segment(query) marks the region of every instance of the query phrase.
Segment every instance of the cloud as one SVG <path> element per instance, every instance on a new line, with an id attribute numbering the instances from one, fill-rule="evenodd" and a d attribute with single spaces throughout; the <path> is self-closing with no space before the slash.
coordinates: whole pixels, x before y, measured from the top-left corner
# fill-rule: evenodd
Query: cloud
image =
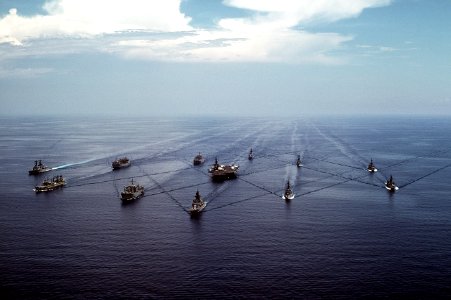
<path id="1" fill-rule="evenodd" d="M 225 4 L 233 7 L 250 10 L 262 13 L 266 13 L 266 18 L 273 19 L 282 19 L 292 26 L 302 23 L 319 21 L 324 22 L 331 22 L 343 19 L 358 16 L 365 8 L 377 7 L 390 4 L 391 0 L 317 0 L 313 1 L 309 0 L 279 0 L 275 1 L 271 0 L 224 0 Z"/>
<path id="2" fill-rule="evenodd" d="M 401 43 L 401 47 L 391 47 L 383 45 L 376 45 L 360 44 L 356 46 L 357 53 L 362 56 L 369 57 L 371 56 L 376 57 L 388 57 L 407 58 L 410 52 L 418 50 L 417 48 L 413 47 L 406 47 L 406 45 L 410 45 L 405 43 L 404 47 Z"/>
<path id="3" fill-rule="evenodd" d="M 223 5 L 251 11 L 248 18 L 220 18 L 215 29 L 193 28 L 190 24 L 190 18 L 180 11 L 180 0 L 135 0 L 121 1 L 99 0 L 51 0 L 43 6 L 48 15 L 39 15 L 31 17 L 21 17 L 14 8 L 0 22 L 0 43 L 23 47 L 34 53 L 42 53 L 33 48 L 40 44 L 39 40 L 46 40 L 63 42 L 70 41 L 71 51 L 76 50 L 75 39 L 81 39 L 80 44 L 86 49 L 86 43 L 91 43 L 96 51 L 105 51 L 129 58 L 157 60 L 182 61 L 231 62 L 239 61 L 337 64 L 343 62 L 342 58 L 332 55 L 346 42 L 352 40 L 351 36 L 330 32 L 314 33 L 299 29 L 306 24 L 332 22 L 342 19 L 356 17 L 365 9 L 390 4 L 390 0 L 277 0 L 224 0 Z M 174 35 L 165 34 L 170 32 L 179 33 Z M 155 35 L 156 31 L 164 34 Z"/>
<path id="4" fill-rule="evenodd" d="M 4 69 L 0 67 L 0 78 L 33 78 L 41 76 L 41 75 L 49 73 L 54 72 L 54 70 L 50 68 L 20 68 L 8 69 Z"/>
<path id="5" fill-rule="evenodd" d="M 265 34 L 251 35 L 245 32 L 238 32 L 222 30 L 215 31 L 195 31 L 192 36 L 172 39 L 148 40 L 144 39 L 122 40 L 115 44 L 116 52 L 130 58 L 201 62 L 280 62 L 306 63 L 339 64 L 343 60 L 327 55 L 327 52 L 339 48 L 340 44 L 351 39 L 350 37 L 332 33 L 314 34 L 303 31 L 296 31 L 292 30 L 267 32 Z"/>
<path id="6" fill-rule="evenodd" d="M 30 17 L 24 17 L 19 15 L 16 9 L 12 8 L 7 16 L 0 20 L 0 43 L 9 43 L 15 45 L 22 45 L 24 41 L 41 38 L 56 37 L 91 37 L 97 35 L 127 30 L 145 30 L 167 32 L 192 30 L 189 25 L 190 19 L 180 12 L 180 0 L 133 0 L 121 1 L 99 0 L 53 0 L 45 3 L 43 7 L 47 14 Z"/>
<path id="7" fill-rule="evenodd" d="M 130 49 L 124 49 L 126 56 L 151 59 L 162 58 L 180 60 L 205 61 L 247 61 L 319 63 L 330 64 L 342 63 L 342 59 L 329 55 L 329 53 L 339 49 L 341 44 L 352 39 L 352 37 L 333 33 L 310 33 L 294 27 L 311 22 L 330 22 L 359 15 L 366 8 L 375 7 L 389 4 L 390 0 L 319 0 L 313 1 L 291 0 L 272 1 L 268 0 L 226 0 L 223 4 L 255 12 L 249 18 L 226 18 L 219 20 L 215 30 L 197 30 L 194 36 L 148 43 L 141 41 L 138 44 L 132 41 L 122 41 L 121 45 Z M 170 56 L 166 56 L 162 45 L 168 45 L 172 46 Z"/>

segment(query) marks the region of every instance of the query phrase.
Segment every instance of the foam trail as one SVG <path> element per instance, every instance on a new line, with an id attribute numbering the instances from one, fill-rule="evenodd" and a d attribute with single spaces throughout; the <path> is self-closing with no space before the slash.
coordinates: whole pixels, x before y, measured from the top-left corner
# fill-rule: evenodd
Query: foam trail
<path id="1" fill-rule="evenodd" d="M 288 181 L 290 182 L 293 189 L 296 185 L 296 179 L 295 173 L 296 173 L 293 168 L 292 163 L 285 165 L 285 172 L 284 189 Z M 296 149 L 297 133 L 298 129 L 298 125 L 296 122 L 291 135 L 291 153 L 295 153 Z"/>
<path id="2" fill-rule="evenodd" d="M 53 166 L 52 170 L 56 170 L 63 169 L 69 167 L 83 164 L 91 162 L 95 160 L 98 160 L 96 159 L 91 159 L 87 160 L 80 162 L 65 164 L 60 166 L 54 167 Z"/>
<path id="3" fill-rule="evenodd" d="M 293 187 L 294 187 L 295 183 L 293 178 L 294 178 L 296 174 L 295 173 L 292 167 L 292 162 L 289 163 L 291 164 L 286 165 L 285 170 L 285 182 L 290 181 Z M 297 149 L 296 150 L 297 135 L 298 127 L 298 123 L 295 123 L 295 125 L 291 134 L 291 153 L 296 153 Z"/>

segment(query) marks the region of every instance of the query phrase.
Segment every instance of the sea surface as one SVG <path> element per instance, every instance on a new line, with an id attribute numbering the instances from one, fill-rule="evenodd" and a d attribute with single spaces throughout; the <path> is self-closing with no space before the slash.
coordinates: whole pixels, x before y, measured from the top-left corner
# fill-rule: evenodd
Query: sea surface
<path id="1" fill-rule="evenodd" d="M 330 299 L 385 298 L 437 299 L 451 297 L 451 118 L 401 117 L 365 118 L 351 117 L 282 119 L 252 118 L 75 118 L 3 118 L 0 122 L 0 283 L 2 299 L 32 299 L 231 298 L 253 299 L 272 298 Z M 218 183 L 211 180 L 207 170 L 216 157 L 221 164 L 235 163 L 240 165 L 237 179 Z M 145 187 L 145 197 L 125 205 L 120 202 L 119 193 L 131 179 Z M 36 194 L 32 189 L 47 177 L 62 174 L 67 180 L 67 187 L 53 192 Z M 197 189 L 209 204 L 199 218 L 191 218 L 188 211 Z M 55 170 L 39 176 L 29 176 L 28 171 L 37 159 Z M 111 162 L 124 155 L 133 161 L 129 168 L 112 171 Z M 281 197 L 288 179 L 297 196 L 287 203 Z M 384 182 L 391 174 L 400 189 L 392 194 L 384 188 Z M 193 157 L 200 152 L 207 158 L 205 164 L 198 167 L 192 165 Z M 365 170 L 371 158 L 380 172 L 371 174 Z M 295 164 L 297 155 L 301 156 L 303 165 L 300 169 Z M 252 147 L 255 158 L 250 162 L 246 156 Z"/>

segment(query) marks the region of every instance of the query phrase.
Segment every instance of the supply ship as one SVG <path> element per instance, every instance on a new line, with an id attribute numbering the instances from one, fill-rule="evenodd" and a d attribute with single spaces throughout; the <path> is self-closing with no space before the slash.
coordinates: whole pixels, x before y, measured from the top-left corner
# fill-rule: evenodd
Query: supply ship
<path id="1" fill-rule="evenodd" d="M 138 184 L 134 185 L 133 178 L 131 182 L 129 185 L 125 186 L 123 191 L 121 193 L 121 199 L 123 202 L 127 202 L 135 200 L 144 196 L 144 187 Z"/>
<path id="2" fill-rule="evenodd" d="M 48 179 L 45 179 L 41 185 L 35 187 L 34 190 L 36 193 L 52 191 L 62 187 L 66 184 L 65 180 L 62 175 L 58 175 L 53 177 L 52 180 Z"/>

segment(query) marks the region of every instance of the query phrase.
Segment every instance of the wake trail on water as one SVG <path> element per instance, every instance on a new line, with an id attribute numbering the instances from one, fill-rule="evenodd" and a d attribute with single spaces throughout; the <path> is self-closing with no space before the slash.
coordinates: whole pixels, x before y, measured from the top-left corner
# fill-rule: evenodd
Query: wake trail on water
<path id="1" fill-rule="evenodd" d="M 113 172 L 112 175 L 112 180 L 113 178 L 112 183 L 113 187 L 116 193 L 117 198 L 120 198 L 121 195 L 117 184 L 117 180 L 116 175 L 117 177 L 116 173 Z"/>
<path id="2" fill-rule="evenodd" d="M 165 194 L 178 205 L 181 209 L 187 213 L 189 213 L 188 209 L 187 209 L 163 187 L 157 180 L 152 177 L 145 171 L 139 166 L 140 171 L 152 182 Z"/>
<path id="3" fill-rule="evenodd" d="M 148 197 L 151 196 L 165 194 L 169 192 L 171 192 L 181 190 L 193 187 L 196 187 L 208 184 L 210 183 L 210 181 L 207 181 L 199 183 L 183 186 L 181 186 L 174 188 L 162 190 L 148 194 L 144 195 L 142 198 Z M 145 190 L 146 192 L 155 190 L 160 188 L 157 186 L 156 186 L 152 188 L 145 188 Z"/>
<path id="4" fill-rule="evenodd" d="M 263 194 L 262 194 L 250 197 L 232 202 L 227 203 L 213 208 L 211 208 L 205 211 L 206 212 L 212 211 L 224 208 L 230 206 L 245 202 L 259 198 L 264 196 L 268 194 L 269 193 L 265 193 Z"/>
<path id="5" fill-rule="evenodd" d="M 119 180 L 147 177 L 153 183 L 153 187 L 147 187 L 145 197 L 162 194 L 166 195 L 185 212 L 190 212 L 170 193 L 174 191 L 211 184 L 210 175 L 202 167 L 195 167 L 186 159 L 177 159 L 188 167 L 156 173 L 148 173 L 138 164 L 166 155 L 177 152 L 202 142 L 224 136 L 232 141 L 218 149 L 217 154 L 225 155 L 220 159 L 224 161 L 231 160 L 241 163 L 238 179 L 262 191 L 261 195 L 246 198 L 212 207 L 210 205 L 216 202 L 220 195 L 233 186 L 233 181 L 227 181 L 216 186 L 203 198 L 208 201 L 206 212 L 248 201 L 270 194 L 280 197 L 279 193 L 285 189 L 273 191 L 260 184 L 254 183 L 245 176 L 285 168 L 284 185 L 289 180 L 293 188 L 300 182 L 299 169 L 295 167 L 294 161 L 289 161 L 282 155 L 301 155 L 302 159 L 307 158 L 353 169 L 365 170 L 365 174 L 358 176 L 354 174 L 345 175 L 349 170 L 342 172 L 332 172 L 311 167 L 307 165 L 301 168 L 329 175 L 327 177 L 302 183 L 307 184 L 322 181 L 332 177 L 340 178 L 340 181 L 309 191 L 297 195 L 302 196 L 322 191 L 352 181 L 380 188 L 384 187 L 383 183 L 387 176 L 382 172 L 371 174 L 367 173 L 364 159 L 348 144 L 333 134 L 326 134 L 314 125 L 310 125 L 311 131 L 306 130 L 301 135 L 298 122 L 294 122 L 291 131 L 289 148 L 285 147 L 285 153 L 270 154 L 272 149 L 264 147 L 267 142 L 289 145 L 283 141 L 286 137 L 287 127 L 274 124 L 266 124 L 255 131 L 255 127 L 247 127 L 243 128 L 235 126 L 221 132 L 185 141 L 181 141 L 179 137 L 159 142 L 162 146 L 166 143 L 177 143 L 177 145 L 169 147 L 164 151 L 155 152 L 150 155 L 134 160 L 142 174 L 128 177 L 117 178 L 118 174 L 113 172 L 110 178 L 103 180 L 84 182 L 89 179 L 109 175 L 111 171 L 79 178 L 67 187 L 73 187 L 111 182 L 118 197 L 120 197 L 120 191 L 117 184 Z M 315 157 L 306 153 L 312 146 L 308 133 L 313 133 L 313 130 L 317 131 L 321 137 L 333 144 L 345 157 L 365 167 L 358 167 L 348 164 L 330 161 L 324 158 Z M 153 176 L 164 174 L 172 174 L 189 169 L 194 169 L 208 178 L 204 181 L 189 185 L 166 189 L 161 182 L 157 181 Z M 263 165 L 257 170 L 251 168 L 260 165 L 247 159 L 249 147 L 253 148 L 256 160 L 270 158 L 271 162 L 279 161 L 284 164 L 272 167 Z M 112 157 L 111 155 L 102 156 L 77 162 L 65 164 L 52 168 L 52 170 L 58 170 L 76 167 Z M 451 166 L 448 164 L 399 186 L 401 188 L 408 186 Z M 426 157 L 426 155 L 418 155 L 418 156 L 399 161 L 385 168 L 391 168 L 421 157 Z M 382 184 L 367 182 L 360 179 L 371 176 Z M 428 157 L 433 157 L 450 151 L 441 150 L 430 153 Z M 148 147 L 149 145 L 131 148 L 136 149 Z M 233 139 L 234 133 L 238 133 L 237 138 Z M 170 181 L 166 178 L 164 182 Z"/>
<path id="6" fill-rule="evenodd" d="M 294 188 L 296 185 L 296 176 L 295 171 L 296 171 L 291 164 L 287 164 L 285 167 L 285 174 L 284 183 L 285 185 L 288 181 L 291 182 L 291 186 Z M 298 143 L 297 144 L 298 136 L 297 138 L 298 125 L 296 122 L 295 125 L 292 131 L 291 136 L 291 149 L 290 149 L 292 153 L 295 153 Z"/>
<path id="7" fill-rule="evenodd" d="M 399 188 L 403 188 L 414 183 L 419 181 L 427 177 L 437 173 L 447 168 L 451 167 L 451 164 L 449 164 L 435 170 L 420 177 L 410 181 L 410 182 L 404 184 L 399 186 Z"/>
<path id="8" fill-rule="evenodd" d="M 217 156 L 223 156 L 227 160 L 231 160 L 235 162 L 240 161 L 247 162 L 247 155 L 250 147 L 256 147 L 256 141 L 258 140 L 258 136 L 269 127 L 269 125 L 258 128 L 258 130 L 254 130 L 244 135 L 242 133 L 243 130 L 241 128 L 237 128 L 236 131 L 241 133 L 238 138 L 234 139 L 232 143 L 228 143 L 226 148 L 223 147 L 214 154 Z M 256 136 L 253 143 L 246 143 L 250 138 Z"/>
<path id="9" fill-rule="evenodd" d="M 193 144 L 201 141 L 207 139 L 207 137 L 196 139 L 189 142 L 183 143 L 178 143 L 179 140 L 188 138 L 195 135 L 195 133 L 192 134 L 187 136 L 185 135 L 163 140 L 163 141 L 142 145 L 125 149 L 118 152 L 114 152 L 103 156 L 99 156 L 78 162 L 69 163 L 58 166 L 51 169 L 54 170 L 59 170 L 83 165 L 97 161 L 102 160 L 108 159 L 112 159 L 119 156 L 123 156 L 125 153 L 136 152 L 134 151 L 145 149 L 149 147 L 154 147 L 158 145 L 171 144 L 177 144 L 181 146 L 170 148 L 166 151 L 158 152 L 151 155 L 150 158 L 157 158 L 170 153 L 176 152 Z M 132 160 L 136 163 L 144 162 L 149 156 Z M 222 132 L 217 135 L 226 134 Z"/>
<path id="10" fill-rule="evenodd" d="M 385 182 L 390 176 L 384 171 L 389 170 L 391 170 L 393 167 L 408 163 L 408 162 L 416 160 L 422 158 L 428 159 L 432 159 L 444 154 L 451 152 L 451 150 L 447 149 L 441 149 L 443 150 L 438 150 L 408 158 L 394 163 L 390 165 L 384 167 L 382 170 L 379 168 L 378 173 L 379 171 L 384 178 L 385 179 L 380 181 Z M 449 165 L 447 165 L 439 168 L 427 174 L 402 185 L 398 188 L 404 187 L 423 179 L 440 171 L 449 167 Z M 392 173 L 394 172 L 389 172 Z"/>
<path id="11" fill-rule="evenodd" d="M 157 158 L 178 151 L 202 140 L 210 139 L 210 136 L 205 137 L 185 143 L 177 143 L 181 138 L 186 139 L 188 136 L 180 136 L 169 139 L 160 142 L 143 145 L 126 149 L 119 152 L 111 153 L 103 156 L 99 156 L 78 162 L 67 163 L 62 165 L 51 168 L 51 170 L 59 170 L 78 167 L 89 164 L 93 162 L 102 161 L 106 159 L 116 157 L 125 153 L 147 148 L 151 145 L 154 146 L 160 144 L 165 144 L 171 143 L 180 144 L 180 146 L 175 149 L 171 149 L 171 148 L 167 151 L 162 151 L 157 153 L 152 156 L 133 160 L 134 164 L 139 164 L 147 160 Z M 88 185 L 107 182 L 112 180 L 105 180 L 93 182 L 89 182 L 80 184 L 76 184 L 78 182 L 103 176 L 110 172 L 105 173 L 97 174 L 91 174 L 87 176 L 75 178 L 74 184 L 69 185 L 74 187 L 79 186 Z M 233 128 L 228 131 L 222 131 L 216 135 L 219 136 L 227 133 L 233 130 L 238 130 L 237 128 Z M 168 172 L 162 172 L 157 174 L 170 173 Z M 171 172 L 175 172 L 180 170 L 169 171 Z"/>
<path id="12" fill-rule="evenodd" d="M 157 181 L 150 176 L 151 174 L 146 174 L 146 177 L 154 183 L 162 192 L 158 192 L 150 194 L 146 194 L 144 197 L 153 195 L 162 194 L 166 194 L 178 205 L 186 212 L 188 212 L 178 200 L 169 193 L 169 192 L 187 188 L 192 187 L 197 187 L 205 184 L 210 183 L 210 180 L 204 182 L 176 188 L 168 190 L 163 187 L 162 184 Z M 211 205 L 218 196 L 224 192 L 230 187 L 232 182 L 225 182 L 220 185 L 204 197 L 205 200 L 209 200 L 207 205 Z M 227 148 L 231 148 L 236 145 L 252 136 L 254 136 L 266 128 L 260 128 L 257 133 L 255 132 L 250 133 L 235 140 L 233 144 Z M 183 159 L 179 159 L 177 160 L 189 166 L 184 169 L 193 169 L 201 173 L 201 174 L 209 176 L 202 168 L 197 167 L 193 166 L 191 162 Z M 239 132 L 240 128 L 235 128 L 233 131 Z M 211 139 L 211 136 L 204 138 L 207 139 Z M 235 156 L 235 162 L 239 157 Z M 223 131 L 219 136 L 223 135 L 224 133 Z M 140 167 L 140 169 L 144 174 L 145 173 Z"/>
<path id="13" fill-rule="evenodd" d="M 337 149 L 346 157 L 353 162 L 354 162 L 360 167 L 352 166 L 354 168 L 362 168 L 366 167 L 366 163 L 364 158 L 357 153 L 351 146 L 339 138 L 331 134 L 328 135 L 318 128 L 316 125 L 312 124 L 318 133 L 322 137 L 329 142 Z"/>
<path id="14" fill-rule="evenodd" d="M 212 191 L 204 197 L 204 199 L 209 200 L 207 204 L 207 206 L 212 204 L 218 197 L 220 195 L 230 188 L 232 185 L 233 181 L 227 181 L 222 183 Z M 251 136 L 253 136 L 257 135 L 257 136 L 252 144 L 252 147 L 257 147 L 258 143 L 261 138 L 258 134 L 266 128 L 262 128 L 257 132 L 253 132 L 252 134 L 248 134 L 245 138 L 246 139 Z M 242 159 L 243 164 L 240 165 L 241 172 L 242 171 L 244 171 L 249 167 L 250 163 L 246 156 L 245 158 Z M 235 162 L 240 161 L 241 155 L 237 155 L 235 154 L 234 160 Z M 213 207 L 215 208 L 210 208 L 205 211 L 207 211 L 216 209 L 218 207 Z M 241 174 L 240 173 L 236 179 L 240 179 Z M 237 142 L 239 143 L 244 139 L 241 139 Z M 246 155 L 247 157 L 247 151 L 246 153 L 245 151 Z M 257 159 L 259 158 L 255 158 L 253 159 Z"/>
<path id="15" fill-rule="evenodd" d="M 117 180 L 125 180 L 125 179 L 129 180 L 135 178 L 141 178 L 146 177 L 150 175 L 154 176 L 159 175 L 168 174 L 177 172 L 190 169 L 191 168 L 181 168 L 179 169 L 171 170 L 154 173 L 147 173 L 144 175 L 137 175 L 118 178 L 117 179 L 114 175 L 116 172 L 111 171 L 112 175 L 113 173 L 113 179 L 107 179 L 99 181 L 79 183 L 77 183 L 84 180 L 79 180 L 74 182 L 66 187 L 66 188 L 77 187 L 88 185 L 98 184 L 102 183 L 111 182 Z M 106 173 L 104 175 L 108 174 L 110 173 Z"/>
<path id="16" fill-rule="evenodd" d="M 54 167 L 50 170 L 58 170 L 81 165 L 86 164 L 99 159 L 100 158 L 92 158 L 94 159 L 90 159 L 79 162 L 71 163 L 66 164 L 55 167 Z"/>
<path id="17" fill-rule="evenodd" d="M 252 182 L 246 179 L 242 178 L 244 176 L 261 172 L 268 172 L 266 171 L 282 168 L 286 166 L 277 166 L 277 168 L 258 170 L 250 172 L 245 172 L 248 168 L 248 167 L 252 165 L 247 158 L 247 152 L 246 153 L 246 157 L 243 158 L 244 166 L 242 169 L 240 165 L 240 167 L 244 173 L 240 172 L 236 180 L 240 180 L 260 189 L 265 191 L 265 195 L 269 193 L 278 196 L 278 194 Z M 268 129 L 274 127 L 270 124 L 266 125 L 268 126 L 262 127 L 257 131 L 252 134 L 247 135 L 246 140 L 247 137 L 257 135 L 252 145 L 254 150 L 254 154 L 257 153 L 254 157 L 254 160 L 258 160 L 267 156 L 258 154 L 261 151 L 260 146 L 264 145 L 266 139 L 262 136 L 262 132 L 267 132 Z M 233 180 L 228 182 L 224 182 L 220 186 L 216 188 L 205 197 L 207 199 L 213 198 L 208 203 L 208 205 L 212 204 L 218 197 L 221 194 L 227 190 L 232 186 Z M 222 205 L 211 208 L 205 211 L 209 211 L 254 199 L 258 197 L 253 196 L 249 198 L 243 199 Z M 238 141 L 242 142 L 243 138 Z M 237 158 L 235 155 L 235 160 Z"/>
<path id="18" fill-rule="evenodd" d="M 220 185 L 216 187 L 209 193 L 203 198 L 206 200 L 208 200 L 208 202 L 206 206 L 206 208 L 210 205 L 217 199 L 219 198 L 218 196 L 220 195 L 230 188 L 231 184 L 231 183 L 229 180 L 228 182 L 224 182 L 220 184 Z"/>
<path id="19" fill-rule="evenodd" d="M 69 178 L 72 183 L 76 183 L 83 182 L 88 180 L 92 180 L 100 177 L 100 178 L 107 175 L 111 173 L 112 171 L 111 167 L 107 166 L 109 167 L 102 167 L 94 171 L 90 171 L 90 174 L 88 175 L 82 175 Z"/>
<path id="20" fill-rule="evenodd" d="M 407 162 L 421 158 L 435 158 L 442 154 L 445 154 L 451 152 L 451 150 L 445 149 L 447 150 L 437 150 L 429 153 L 418 155 L 414 157 L 408 158 L 397 162 L 387 166 L 385 166 L 385 169 L 389 169 L 395 166 L 398 166 L 407 163 Z"/>

